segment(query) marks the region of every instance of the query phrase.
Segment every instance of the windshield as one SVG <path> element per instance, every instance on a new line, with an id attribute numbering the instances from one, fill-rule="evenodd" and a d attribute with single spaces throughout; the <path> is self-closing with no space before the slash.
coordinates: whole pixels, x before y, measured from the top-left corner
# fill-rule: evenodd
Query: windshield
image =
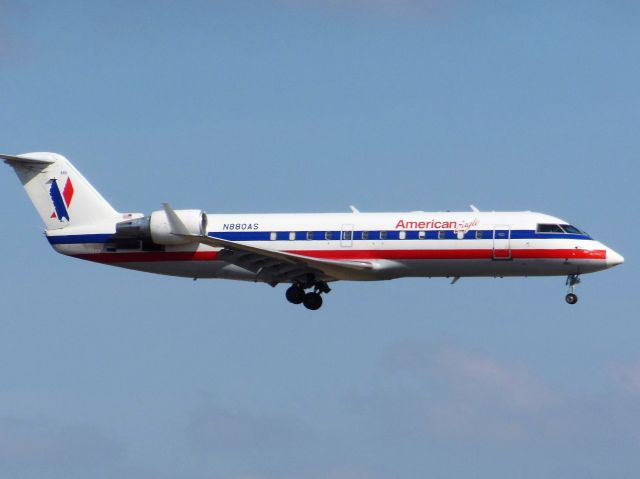
<path id="1" fill-rule="evenodd" d="M 538 224 L 536 232 L 541 233 L 548 233 L 573 234 L 586 235 L 586 233 L 572 225 L 566 224 L 560 224 L 562 225 L 554 224 Z"/>
<path id="2" fill-rule="evenodd" d="M 568 233 L 573 234 L 585 234 L 585 233 L 574 226 L 565 224 L 566 225 L 561 225 L 564 230 Z"/>
<path id="3" fill-rule="evenodd" d="M 564 231 L 559 225 L 553 224 L 538 224 L 537 228 L 537 232 L 540 233 L 564 233 Z"/>

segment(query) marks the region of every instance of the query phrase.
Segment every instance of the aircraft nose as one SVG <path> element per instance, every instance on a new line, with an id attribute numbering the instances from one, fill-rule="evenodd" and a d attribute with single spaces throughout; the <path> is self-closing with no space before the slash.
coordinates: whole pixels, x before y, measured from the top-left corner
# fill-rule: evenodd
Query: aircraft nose
<path id="1" fill-rule="evenodd" d="M 607 267 L 611 267 L 616 266 L 623 263 L 625 261 L 624 260 L 623 256 L 613 250 L 609 248 L 607 248 L 606 255 L 606 263 Z"/>

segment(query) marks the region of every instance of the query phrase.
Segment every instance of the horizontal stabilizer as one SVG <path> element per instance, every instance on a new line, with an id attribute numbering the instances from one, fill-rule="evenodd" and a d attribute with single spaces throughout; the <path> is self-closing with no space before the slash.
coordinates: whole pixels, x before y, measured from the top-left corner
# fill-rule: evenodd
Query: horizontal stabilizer
<path id="1" fill-rule="evenodd" d="M 0 154 L 0 158 L 4 160 L 8 163 L 18 163 L 26 165 L 32 165 L 36 166 L 39 165 L 44 166 L 55 163 L 56 160 L 40 159 L 17 156 L 8 155 L 4 154 Z"/>

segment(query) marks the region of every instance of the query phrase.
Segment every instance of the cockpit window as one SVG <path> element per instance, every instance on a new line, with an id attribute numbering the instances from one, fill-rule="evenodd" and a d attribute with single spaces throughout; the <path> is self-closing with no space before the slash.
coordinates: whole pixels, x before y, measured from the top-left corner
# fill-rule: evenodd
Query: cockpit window
<path id="1" fill-rule="evenodd" d="M 565 225 L 561 225 L 561 226 L 567 233 L 574 234 L 584 234 L 584 232 L 583 232 L 574 226 L 563 224 Z"/>
<path id="2" fill-rule="evenodd" d="M 537 224 L 537 233 L 561 233 L 576 234 L 585 235 L 585 233 L 574 226 L 566 224 L 559 225 L 555 224 Z"/>
<path id="3" fill-rule="evenodd" d="M 559 225 L 553 224 L 538 224 L 537 227 L 537 232 L 540 233 L 564 233 L 564 231 Z"/>

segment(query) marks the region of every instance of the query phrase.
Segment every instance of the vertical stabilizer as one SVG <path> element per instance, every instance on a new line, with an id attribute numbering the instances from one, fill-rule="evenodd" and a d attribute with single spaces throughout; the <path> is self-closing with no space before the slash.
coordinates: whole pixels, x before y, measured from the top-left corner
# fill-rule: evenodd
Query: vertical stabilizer
<path id="1" fill-rule="evenodd" d="M 32 202 L 45 224 L 47 229 L 59 229 L 68 226 L 84 226 L 118 219 L 118 214 L 111 206 L 74 167 L 64 156 L 58 154 L 38 152 L 15 156 L 5 155 L 0 155 L 2 159 L 14 169 Z"/>

